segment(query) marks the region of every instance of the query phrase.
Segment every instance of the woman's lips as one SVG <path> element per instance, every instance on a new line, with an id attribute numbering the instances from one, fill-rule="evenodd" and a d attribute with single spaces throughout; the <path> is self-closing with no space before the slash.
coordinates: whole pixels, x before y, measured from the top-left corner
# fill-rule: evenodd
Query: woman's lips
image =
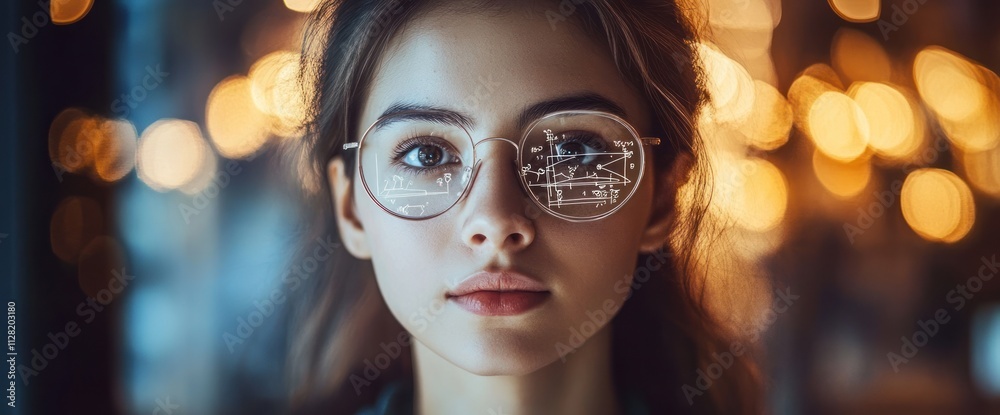
<path id="1" fill-rule="evenodd" d="M 508 316 L 521 314 L 539 305 L 548 298 L 549 292 L 507 291 L 503 292 L 493 291 L 479 291 L 464 295 L 449 298 L 464 309 L 475 314 L 485 316 Z"/>
<path id="2" fill-rule="evenodd" d="M 471 275 L 465 279 L 446 295 L 448 299 L 469 312 L 484 316 L 507 316 L 521 314 L 540 305 L 549 297 L 550 293 L 543 284 L 527 276 L 511 271 L 490 272 L 482 271 Z"/>

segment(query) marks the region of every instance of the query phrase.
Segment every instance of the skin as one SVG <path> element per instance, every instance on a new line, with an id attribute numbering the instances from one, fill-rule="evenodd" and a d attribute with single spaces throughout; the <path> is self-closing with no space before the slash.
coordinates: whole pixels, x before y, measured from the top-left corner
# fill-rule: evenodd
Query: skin
<path id="1" fill-rule="evenodd" d="M 380 290 L 394 317 L 414 336 L 417 413 L 617 413 L 621 405 L 611 382 L 611 327 L 606 324 L 563 361 L 556 344 L 570 345 L 571 330 L 593 320 L 591 316 L 609 300 L 617 312 L 626 294 L 614 288 L 630 285 L 638 253 L 660 247 L 670 231 L 669 218 L 652 217 L 654 179 L 649 156 L 644 178 L 629 202 L 613 215 L 595 222 L 572 223 L 538 211 L 524 195 L 515 170 L 513 146 L 495 140 L 476 147 L 484 162 L 467 197 L 439 217 L 421 221 L 401 219 L 384 212 L 366 193 L 356 171 L 346 172 L 341 158 L 330 161 L 329 172 L 341 237 L 349 251 L 358 258 L 371 259 Z M 476 142 L 488 137 L 521 138 L 516 122 L 521 111 L 534 103 L 572 94 L 591 93 L 606 97 L 625 110 L 625 117 L 641 134 L 649 132 L 651 117 L 642 97 L 619 74 L 607 48 L 570 23 L 553 30 L 545 17 L 546 5 L 513 2 L 499 13 L 428 11 L 410 23 L 392 42 L 366 98 L 358 128 L 362 132 L 389 106 L 400 101 L 450 108 L 465 114 L 475 122 L 469 131 Z M 459 281 L 479 270 L 513 269 L 543 282 L 552 294 L 543 305 L 517 316 L 487 317 L 475 315 L 446 300 L 445 293 Z"/>

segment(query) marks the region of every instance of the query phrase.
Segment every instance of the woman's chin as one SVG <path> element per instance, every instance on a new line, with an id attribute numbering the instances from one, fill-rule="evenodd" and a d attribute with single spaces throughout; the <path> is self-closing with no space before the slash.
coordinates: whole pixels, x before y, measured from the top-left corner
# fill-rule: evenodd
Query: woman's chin
<path id="1" fill-rule="evenodd" d="M 523 344 L 511 344 L 511 342 L 477 342 L 473 344 L 457 345 L 444 358 L 456 366 L 470 373 L 481 376 L 518 376 L 527 375 L 559 360 L 554 348 L 538 344 L 527 347 Z"/>
<path id="2" fill-rule="evenodd" d="M 546 366 L 556 360 L 559 360 L 554 355 L 552 359 L 527 359 L 528 356 L 515 354 L 511 356 L 478 356 L 462 359 L 457 362 L 453 362 L 459 367 L 470 373 L 481 376 L 523 376 L 534 372 Z"/>

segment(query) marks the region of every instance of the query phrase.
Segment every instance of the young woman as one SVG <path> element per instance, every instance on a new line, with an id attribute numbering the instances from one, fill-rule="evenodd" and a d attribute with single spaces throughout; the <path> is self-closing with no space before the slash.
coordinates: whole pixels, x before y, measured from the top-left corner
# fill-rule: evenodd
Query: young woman
<path id="1" fill-rule="evenodd" d="M 695 386 L 699 371 L 730 346 L 701 304 L 691 257 L 708 181 L 700 162 L 701 146 L 692 119 L 706 98 L 693 53 L 694 36 L 677 5 L 670 0 L 510 1 L 340 0 L 321 4 L 307 33 L 304 72 L 315 93 L 307 138 L 296 147 L 299 170 L 321 186 L 309 195 L 306 241 L 335 238 L 346 248 L 328 260 L 299 288 L 289 362 L 293 379 L 293 411 L 301 413 L 540 414 L 753 413 L 761 411 L 756 371 L 750 362 L 738 358 L 709 387 Z M 679 210 L 677 188 L 690 181 L 696 190 L 690 210 Z M 315 250 L 306 242 L 303 258 Z"/>

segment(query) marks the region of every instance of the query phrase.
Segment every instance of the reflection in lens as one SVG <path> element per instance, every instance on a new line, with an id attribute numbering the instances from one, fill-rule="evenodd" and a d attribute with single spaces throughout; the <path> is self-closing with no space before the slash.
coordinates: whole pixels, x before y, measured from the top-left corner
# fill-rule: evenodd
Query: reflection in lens
<path id="1" fill-rule="evenodd" d="M 521 148 L 520 161 L 522 179 L 535 200 L 556 216 L 571 220 L 588 220 L 601 218 L 616 211 L 634 191 L 643 170 L 642 159 L 635 154 L 641 145 L 631 131 L 622 122 L 607 116 L 589 113 L 562 113 L 542 119 L 530 129 Z"/>

